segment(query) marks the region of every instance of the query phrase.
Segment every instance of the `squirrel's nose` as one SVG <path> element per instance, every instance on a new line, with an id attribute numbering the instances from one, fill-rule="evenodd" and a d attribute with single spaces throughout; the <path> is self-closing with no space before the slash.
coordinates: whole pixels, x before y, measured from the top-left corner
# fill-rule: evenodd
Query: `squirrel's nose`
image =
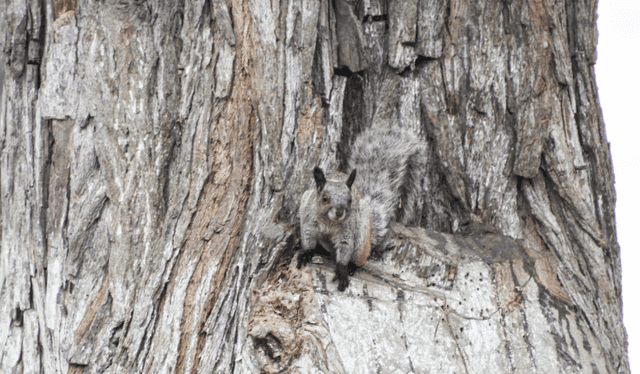
<path id="1" fill-rule="evenodd" d="M 345 211 L 344 209 L 337 209 L 336 211 L 336 215 L 338 219 L 342 219 L 344 217 Z"/>

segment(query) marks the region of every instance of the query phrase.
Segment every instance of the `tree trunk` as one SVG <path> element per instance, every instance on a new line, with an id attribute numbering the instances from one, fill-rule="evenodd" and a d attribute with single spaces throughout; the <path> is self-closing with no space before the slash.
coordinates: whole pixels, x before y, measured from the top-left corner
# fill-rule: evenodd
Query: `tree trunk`
<path id="1" fill-rule="evenodd" d="M 465 1 L 451 0 L 286 0 L 282 1 L 8 0 L 1 5 L 0 68 L 1 199 L 0 372 L 5 373 L 418 373 L 559 372 L 628 373 L 627 340 L 622 322 L 619 249 L 615 229 L 613 175 L 594 76 L 596 52 L 596 0 Z M 372 124 L 410 128 L 421 136 L 429 151 L 421 228 L 392 225 L 389 249 L 357 271 L 345 293 L 337 290 L 329 260 L 317 257 L 312 265 L 297 271 L 293 254 L 299 243 L 297 210 L 303 191 L 312 186 L 311 168 L 344 169 L 355 137 Z"/>

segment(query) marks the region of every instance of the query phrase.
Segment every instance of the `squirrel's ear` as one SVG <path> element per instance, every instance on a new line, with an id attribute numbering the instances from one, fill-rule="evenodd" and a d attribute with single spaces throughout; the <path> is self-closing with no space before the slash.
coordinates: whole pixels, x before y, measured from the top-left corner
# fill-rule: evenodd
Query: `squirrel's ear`
<path id="1" fill-rule="evenodd" d="M 323 189 L 326 182 L 326 179 L 324 173 L 320 167 L 316 166 L 313 171 L 313 173 L 317 188 L 318 192 L 319 192 Z"/>
<path id="2" fill-rule="evenodd" d="M 349 176 L 346 182 L 346 185 L 348 186 L 349 190 L 353 184 L 355 180 L 356 174 L 356 169 L 353 169 L 353 170 Z"/>

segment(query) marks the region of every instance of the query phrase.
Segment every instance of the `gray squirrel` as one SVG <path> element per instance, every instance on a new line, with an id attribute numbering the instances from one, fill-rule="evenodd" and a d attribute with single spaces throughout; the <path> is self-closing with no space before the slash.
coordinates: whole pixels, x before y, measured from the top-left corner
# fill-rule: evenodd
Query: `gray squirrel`
<path id="1" fill-rule="evenodd" d="M 339 280 L 338 289 L 343 292 L 349 284 L 349 275 L 366 262 L 372 251 L 383 251 L 390 221 L 396 221 L 406 225 L 416 225 L 419 219 L 423 179 L 426 167 L 426 147 L 413 132 L 399 128 L 385 129 L 374 127 L 366 130 L 359 135 L 354 143 L 348 165 L 350 175 L 335 171 L 326 176 L 320 167 L 314 167 L 313 174 L 316 187 L 305 191 L 302 197 L 299 210 L 302 249 L 298 256 L 297 268 L 301 268 L 310 261 L 318 244 L 335 256 L 336 266 L 335 280 Z"/>

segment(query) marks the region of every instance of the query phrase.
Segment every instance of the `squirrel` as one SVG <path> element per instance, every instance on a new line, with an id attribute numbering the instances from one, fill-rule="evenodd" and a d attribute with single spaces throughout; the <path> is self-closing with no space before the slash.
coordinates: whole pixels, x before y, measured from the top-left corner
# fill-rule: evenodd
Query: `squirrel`
<path id="1" fill-rule="evenodd" d="M 391 129 L 369 128 L 359 135 L 354 143 L 348 165 L 350 175 L 335 171 L 326 176 L 320 167 L 314 167 L 313 174 L 316 187 L 303 192 L 299 210 L 302 249 L 298 256 L 298 270 L 310 261 L 318 244 L 335 255 L 336 269 L 334 280 L 338 280 L 338 290 L 343 291 L 348 287 L 350 275 L 366 262 L 372 251 L 383 251 L 390 221 L 396 221 L 406 225 L 418 225 L 422 193 L 422 183 L 426 166 L 426 145 L 412 132 L 397 128 Z"/>

